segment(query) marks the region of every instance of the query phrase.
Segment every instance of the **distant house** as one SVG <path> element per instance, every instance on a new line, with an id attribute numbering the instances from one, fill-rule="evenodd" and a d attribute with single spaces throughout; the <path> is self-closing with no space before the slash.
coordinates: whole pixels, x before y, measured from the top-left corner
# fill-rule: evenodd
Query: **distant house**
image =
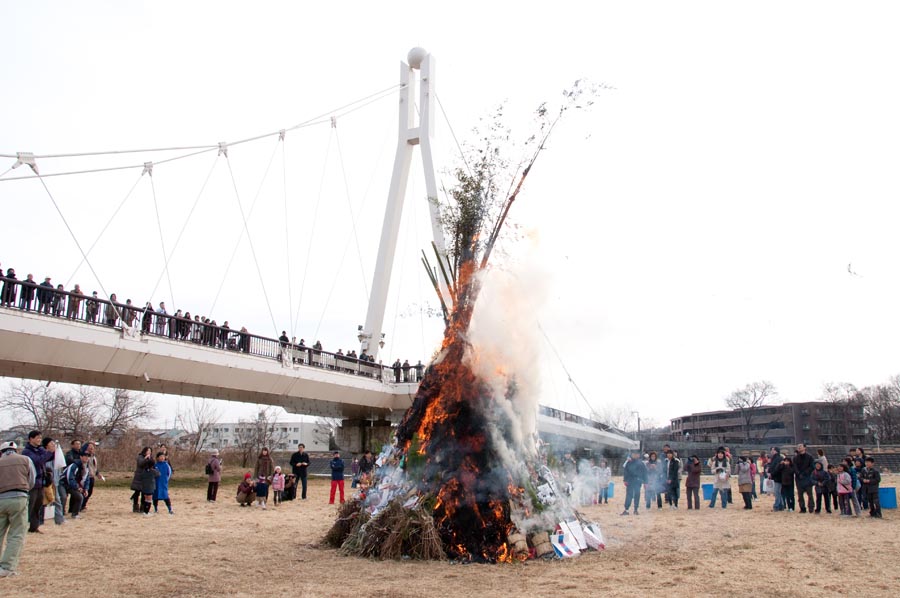
<path id="1" fill-rule="evenodd" d="M 329 451 L 330 430 L 327 425 L 315 422 L 273 422 L 268 437 L 272 440 L 269 448 L 273 451 L 295 451 L 299 443 L 303 443 L 309 452 Z M 241 438 L 253 433 L 256 423 L 252 421 L 242 422 L 219 423 L 212 427 L 202 442 L 201 450 L 215 449 L 226 449 L 239 446 Z"/>

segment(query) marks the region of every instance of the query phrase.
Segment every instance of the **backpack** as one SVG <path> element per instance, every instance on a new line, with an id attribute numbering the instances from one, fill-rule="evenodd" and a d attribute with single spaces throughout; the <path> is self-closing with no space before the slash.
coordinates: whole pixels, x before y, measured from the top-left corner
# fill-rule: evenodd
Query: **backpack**
<path id="1" fill-rule="evenodd" d="M 205 474 L 207 475 L 211 475 L 214 473 L 212 468 L 211 463 L 207 463 L 205 467 Z"/>

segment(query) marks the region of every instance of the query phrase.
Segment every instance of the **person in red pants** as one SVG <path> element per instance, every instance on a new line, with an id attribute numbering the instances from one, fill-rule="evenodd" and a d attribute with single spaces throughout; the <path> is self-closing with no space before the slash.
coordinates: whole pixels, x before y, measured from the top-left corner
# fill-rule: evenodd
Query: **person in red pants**
<path id="1" fill-rule="evenodd" d="M 336 490 L 340 490 L 340 502 L 345 503 L 344 484 L 344 471 L 345 465 L 343 460 L 341 459 L 339 451 L 334 451 L 332 460 L 330 461 L 331 473 L 331 480 L 330 499 L 329 504 L 334 504 Z"/>

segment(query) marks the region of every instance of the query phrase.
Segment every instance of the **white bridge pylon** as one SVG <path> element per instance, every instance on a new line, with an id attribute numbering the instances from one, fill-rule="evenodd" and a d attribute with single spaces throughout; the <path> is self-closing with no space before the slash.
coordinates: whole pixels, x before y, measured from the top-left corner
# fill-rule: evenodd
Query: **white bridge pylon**
<path id="1" fill-rule="evenodd" d="M 382 345 L 384 316 L 401 221 L 403 207 L 414 148 L 420 146 L 432 227 L 433 239 L 441 260 L 446 260 L 446 248 L 441 221 L 432 151 L 432 139 L 434 132 L 435 62 L 434 57 L 422 48 L 417 47 L 410 50 L 406 62 L 401 62 L 398 141 L 370 298 L 365 324 L 359 335 L 361 350 L 376 357 Z M 416 123 L 415 97 L 417 85 L 416 71 L 418 72 L 419 102 L 419 117 Z M 448 296 L 445 282 L 441 280 L 440 290 L 446 301 Z"/>

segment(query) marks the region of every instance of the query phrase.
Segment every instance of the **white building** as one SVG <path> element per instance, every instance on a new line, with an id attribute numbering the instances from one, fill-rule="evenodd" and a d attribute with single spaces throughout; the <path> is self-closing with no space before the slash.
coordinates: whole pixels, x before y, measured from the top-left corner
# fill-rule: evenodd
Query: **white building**
<path id="1" fill-rule="evenodd" d="M 269 448 L 273 451 L 295 451 L 300 443 L 304 444 L 308 452 L 325 452 L 329 450 L 330 429 L 328 425 L 316 422 L 275 422 L 270 424 L 271 428 L 267 437 L 272 439 Z M 214 448 L 225 449 L 237 447 L 240 443 L 239 438 L 253 435 L 258 424 L 253 421 L 245 422 L 218 423 L 213 426 L 202 444 L 202 451 Z"/>

